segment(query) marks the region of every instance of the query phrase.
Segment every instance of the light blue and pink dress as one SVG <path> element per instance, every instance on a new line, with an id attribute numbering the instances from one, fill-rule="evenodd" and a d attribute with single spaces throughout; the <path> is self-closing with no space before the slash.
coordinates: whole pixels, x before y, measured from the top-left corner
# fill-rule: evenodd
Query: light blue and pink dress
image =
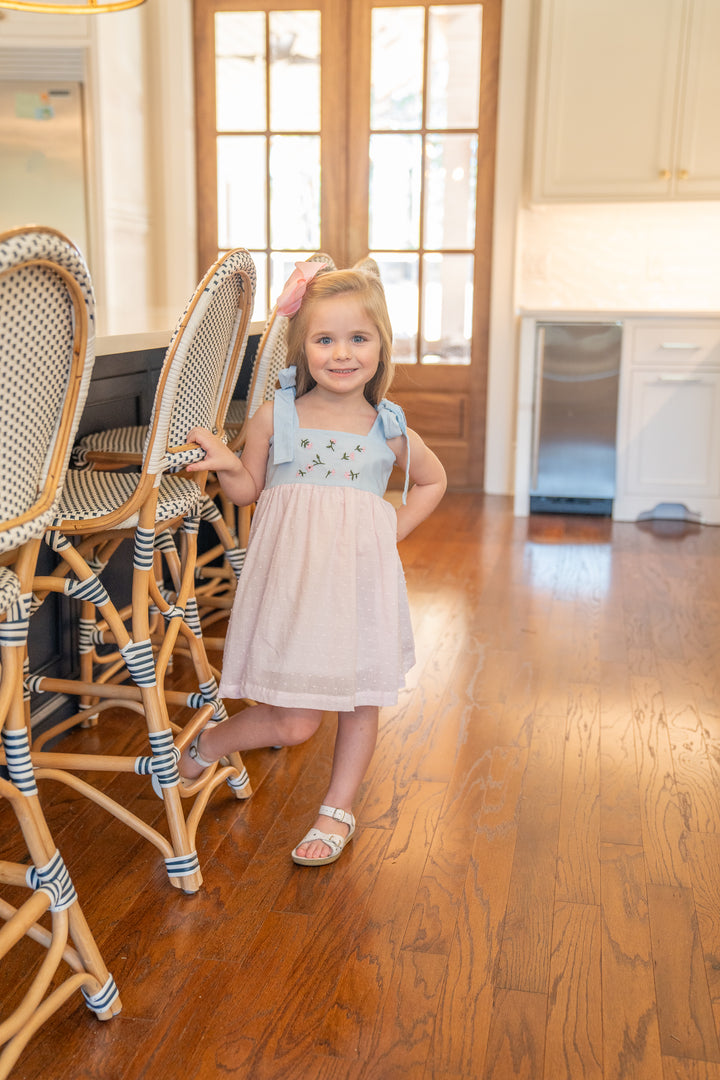
<path id="1" fill-rule="evenodd" d="M 406 674 L 414 664 L 414 647 L 404 576 L 397 549 L 395 508 L 383 498 L 396 459 L 386 440 L 407 433 L 402 409 L 387 401 L 380 402 L 374 423 L 368 433 L 356 434 L 300 428 L 295 404 L 293 367 L 281 372 L 281 389 L 275 394 L 274 421 L 265 485 L 256 505 L 244 568 L 239 582 L 226 638 L 220 695 L 231 699 L 248 698 L 273 705 L 350 712 L 360 705 L 395 705 Z"/>

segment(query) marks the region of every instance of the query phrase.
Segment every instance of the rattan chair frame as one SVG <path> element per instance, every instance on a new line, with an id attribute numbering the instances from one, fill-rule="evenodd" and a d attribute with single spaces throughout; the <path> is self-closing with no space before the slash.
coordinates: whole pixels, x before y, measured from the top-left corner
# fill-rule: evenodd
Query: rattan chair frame
<path id="1" fill-rule="evenodd" d="M 66 371 L 65 388 L 52 437 L 38 481 L 38 494 L 32 504 L 0 522 L 0 546 L 3 566 L 17 577 L 19 603 L 0 612 L 0 728 L 2 732 L 2 761 L 8 771 L 8 779 L 0 778 L 0 797 L 6 798 L 14 811 L 32 866 L 0 859 L 0 883 L 34 890 L 19 908 L 0 897 L 0 959 L 27 938 L 44 948 L 44 956 L 21 998 L 0 1023 L 0 1080 L 7 1078 L 31 1037 L 54 1012 L 81 989 L 98 1018 L 108 1020 L 122 1009 L 119 995 L 88 925 L 45 818 L 31 764 L 24 684 L 29 602 L 43 531 L 56 504 L 72 442 L 85 401 L 94 360 L 94 333 L 90 330 L 94 309 L 91 282 L 81 255 L 63 234 L 51 228 L 26 227 L 0 234 L 0 280 L 25 271 L 47 270 L 62 282 L 72 308 L 72 355 L 63 359 L 58 348 L 49 345 L 43 360 L 59 374 Z M 2 250 L 45 249 L 45 257 L 2 258 Z M 6 418 L 12 406 L 12 394 L 2 402 Z M 39 919 L 51 911 L 51 927 L 40 924 Z M 70 968 L 70 975 L 59 973 L 63 963 Z"/>
<path id="2" fill-rule="evenodd" d="M 168 464 L 179 466 L 203 456 L 199 447 L 187 445 L 168 447 L 168 435 L 179 382 L 192 340 L 211 302 L 214 282 L 224 279 L 232 252 L 208 269 L 179 323 L 163 363 L 139 472 L 126 475 L 100 470 L 81 473 L 94 485 L 103 485 L 115 476 L 135 486 L 131 494 L 109 512 L 88 517 L 62 510 L 45 538 L 61 559 L 52 573 L 35 579 L 35 594 L 40 602 L 50 593 L 81 592 L 81 627 L 98 627 L 99 640 L 126 653 L 141 649 L 140 670 L 124 660 L 120 670 L 94 671 L 94 646 L 82 654 L 80 679 L 37 677 L 29 681 L 32 689 L 80 696 L 79 712 L 43 733 L 33 742 L 32 759 L 38 776 L 59 781 L 93 801 L 151 843 L 163 855 L 171 884 L 194 893 L 203 881 L 195 848 L 198 824 L 213 792 L 226 780 L 237 798 L 248 798 L 252 791 L 240 754 L 232 754 L 191 784 L 181 785 L 176 763 L 181 753 L 209 722 L 225 718 L 224 706 L 217 696 L 216 674 L 207 657 L 199 621 L 195 616 L 194 576 L 200 506 L 206 474 L 167 475 Z M 44 747 L 59 734 L 110 708 L 125 708 L 144 717 L 150 749 L 150 756 L 67 753 Z M 74 774 L 79 771 L 139 773 L 150 779 L 156 775 L 163 801 L 168 837 L 105 792 Z M 100 564 L 126 538 L 135 542 L 130 613 L 117 607 L 105 590 L 95 592 Z M 210 408 L 224 408 L 237 378 L 242 340 L 250 315 L 250 309 L 235 318 L 232 347 L 220 366 L 219 382 L 213 387 Z M 177 558 L 177 596 L 171 601 L 160 592 L 155 578 L 158 537 L 177 531 L 181 532 L 181 550 Z M 179 638 L 191 654 L 200 694 L 164 690 L 165 677 Z M 175 514 L 157 511 L 165 489 L 179 491 L 191 502 Z M 240 273 L 246 303 L 254 294 L 254 274 Z M 152 623 L 158 628 L 151 607 L 165 617 L 165 631 L 151 640 Z M 191 708 L 192 716 L 184 724 L 170 714 L 170 708 Z M 183 799 L 194 799 L 186 815 Z M 124 683 L 129 671 L 134 685 Z"/>

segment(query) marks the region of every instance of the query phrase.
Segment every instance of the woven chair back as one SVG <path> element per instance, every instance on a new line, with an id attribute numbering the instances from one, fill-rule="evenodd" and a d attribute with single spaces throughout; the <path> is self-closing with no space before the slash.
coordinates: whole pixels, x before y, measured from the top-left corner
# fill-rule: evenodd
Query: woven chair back
<path id="1" fill-rule="evenodd" d="M 287 337 L 288 317 L 279 315 L 274 307 L 264 327 L 258 348 L 249 394 L 246 420 L 250 419 L 261 405 L 266 401 L 273 400 L 279 373 L 286 366 L 287 360 Z M 331 271 L 336 268 L 331 256 L 317 251 L 308 261 L 326 263 Z"/>
<path id="2" fill-rule="evenodd" d="M 40 534 L 51 517 L 63 482 L 73 441 L 85 403 L 93 367 L 95 349 L 93 288 L 83 255 L 67 238 L 55 230 L 32 226 L 0 233 L 0 415 L 6 452 L 4 476 L 0 489 L 0 551 L 10 550 Z"/>
<path id="3" fill-rule="evenodd" d="M 144 453 L 144 468 L 153 475 L 165 469 L 167 448 L 185 444 L 188 432 L 193 426 L 203 426 L 212 430 L 222 426 L 231 394 L 239 373 L 254 301 L 256 281 L 255 266 L 249 253 L 243 249 L 235 249 L 224 256 L 210 268 L 198 286 L 179 321 L 168 348 L 155 397 Z"/>

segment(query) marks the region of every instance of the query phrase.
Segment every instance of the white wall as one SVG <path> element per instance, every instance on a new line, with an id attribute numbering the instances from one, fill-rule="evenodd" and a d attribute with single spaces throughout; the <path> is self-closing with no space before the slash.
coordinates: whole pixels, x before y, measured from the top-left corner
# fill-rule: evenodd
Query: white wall
<path id="1" fill-rule="evenodd" d="M 152 0 L 136 10 L 87 16 L 42 15 L 14 12 L 0 13 L 0 46 L 82 47 L 86 58 L 86 107 L 90 228 L 87 255 L 96 291 L 99 315 L 107 330 L 133 330 L 144 325 L 143 310 L 158 309 L 181 312 L 198 279 L 196 253 L 192 37 L 192 0 Z M 35 220 L 43 221 L 41 207 Z"/>

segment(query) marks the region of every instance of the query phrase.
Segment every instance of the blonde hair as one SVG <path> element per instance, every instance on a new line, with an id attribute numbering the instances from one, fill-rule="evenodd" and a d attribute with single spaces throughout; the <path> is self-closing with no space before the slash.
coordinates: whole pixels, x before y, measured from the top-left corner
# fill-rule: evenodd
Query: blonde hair
<path id="1" fill-rule="evenodd" d="M 383 287 L 380 278 L 375 274 L 353 269 L 343 270 L 320 271 L 309 283 L 300 308 L 290 319 L 287 332 L 288 366 L 296 365 L 296 396 L 299 397 L 312 389 L 316 384 L 309 372 L 304 346 L 312 305 L 317 302 L 346 294 L 357 298 L 363 305 L 366 313 L 376 327 L 380 338 L 380 359 L 376 373 L 364 388 L 365 398 L 374 406 L 378 405 L 389 389 L 393 376 L 392 353 L 392 331 Z"/>

